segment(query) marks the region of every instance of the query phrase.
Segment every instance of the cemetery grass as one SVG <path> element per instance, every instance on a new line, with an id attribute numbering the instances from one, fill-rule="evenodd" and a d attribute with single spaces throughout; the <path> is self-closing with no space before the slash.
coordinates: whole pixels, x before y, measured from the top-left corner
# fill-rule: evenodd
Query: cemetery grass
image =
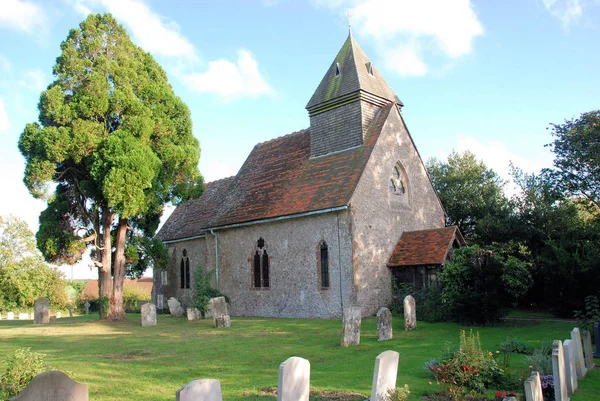
<path id="1" fill-rule="evenodd" d="M 341 321 L 323 320 L 233 318 L 231 328 L 215 329 L 211 320 L 190 321 L 165 315 L 158 315 L 158 326 L 140 327 L 140 314 L 129 314 L 126 322 L 115 324 L 96 321 L 97 315 L 63 318 L 50 325 L 33 325 L 31 321 L 0 321 L 0 372 L 5 370 L 4 356 L 19 348 L 30 347 L 33 351 L 43 353 L 51 367 L 68 372 L 78 381 L 89 383 L 90 400 L 98 401 L 121 400 L 173 400 L 177 389 L 196 378 L 215 378 L 221 381 L 224 400 L 275 400 L 279 364 L 291 356 L 305 357 L 311 364 L 311 387 L 313 400 L 363 400 L 370 395 L 375 357 L 385 350 L 391 349 L 400 352 L 397 386 L 408 384 L 411 391 L 410 400 L 418 400 L 422 394 L 441 389 L 423 366 L 426 361 L 438 357 L 448 344 L 456 347 L 461 329 L 470 329 L 457 324 L 445 323 L 430 324 L 419 322 L 416 330 L 407 333 L 403 329 L 403 319 L 394 317 L 394 340 L 377 342 L 376 318 L 363 319 L 360 346 L 340 348 Z M 474 327 L 479 332 L 484 349 L 494 352 L 507 336 L 516 337 L 534 347 L 554 339 L 567 339 L 574 324 L 570 322 L 511 320 L 493 327 Z M 600 369 L 589 372 L 571 399 L 575 401 L 600 401 Z M 528 372 L 523 355 L 512 355 L 511 370 Z"/>

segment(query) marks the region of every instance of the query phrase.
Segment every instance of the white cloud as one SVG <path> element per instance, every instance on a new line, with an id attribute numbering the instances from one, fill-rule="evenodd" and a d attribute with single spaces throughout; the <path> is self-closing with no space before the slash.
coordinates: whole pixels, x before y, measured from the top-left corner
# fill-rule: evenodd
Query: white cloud
<path id="1" fill-rule="evenodd" d="M 565 29 L 567 29 L 570 25 L 578 20 L 583 14 L 583 7 L 580 0 L 542 0 L 545 7 L 553 16 L 561 20 Z"/>
<path id="2" fill-rule="evenodd" d="M 33 35 L 39 29 L 45 27 L 46 21 L 43 11 L 39 6 L 27 1 L 15 0 L 3 0 L 0 13 L 0 27 L 4 26 L 13 29 L 25 32 Z"/>
<path id="3" fill-rule="evenodd" d="M 2 98 L 0 98 L 0 134 L 4 134 L 8 132 L 10 125 L 8 115 L 5 108 L 4 102 Z"/>
<path id="4" fill-rule="evenodd" d="M 257 61 L 249 51 L 243 49 L 238 52 L 238 58 L 236 63 L 223 59 L 210 62 L 206 71 L 202 73 L 194 73 L 186 75 L 183 78 L 193 90 L 203 93 L 210 93 L 215 94 L 225 101 L 230 101 L 235 99 L 244 97 L 255 98 L 262 95 L 274 96 L 275 91 L 260 74 Z"/>
<path id="5" fill-rule="evenodd" d="M 383 59 L 394 58 L 394 66 L 387 65 L 402 75 L 424 75 L 429 69 L 424 59 L 442 56 L 447 59 L 455 59 L 471 53 L 473 38 L 483 34 L 484 30 L 469 0 L 337 0 L 331 1 L 317 0 L 316 5 L 325 5 L 335 10 L 349 10 L 351 17 L 352 30 L 375 41 L 379 57 Z"/>
<path id="6" fill-rule="evenodd" d="M 35 70 L 28 71 L 24 74 L 24 78 L 18 83 L 22 86 L 30 89 L 37 92 L 40 92 L 46 89 L 48 83 L 44 73 L 41 70 L 37 69 Z"/>

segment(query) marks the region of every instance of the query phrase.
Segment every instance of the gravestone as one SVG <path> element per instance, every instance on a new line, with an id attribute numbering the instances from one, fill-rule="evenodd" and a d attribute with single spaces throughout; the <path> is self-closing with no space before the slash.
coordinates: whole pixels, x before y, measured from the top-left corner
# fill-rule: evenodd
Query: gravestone
<path id="1" fill-rule="evenodd" d="M 564 355 L 566 372 L 566 378 L 568 393 L 572 395 L 578 386 L 578 377 L 576 365 L 576 347 L 574 341 L 568 339 L 563 342 Z"/>
<path id="2" fill-rule="evenodd" d="M 377 327 L 378 341 L 382 341 L 391 340 L 393 336 L 392 325 L 392 315 L 388 308 L 382 307 L 377 313 Z"/>
<path id="3" fill-rule="evenodd" d="M 227 327 L 231 326 L 227 303 L 224 297 L 211 298 L 211 302 L 213 307 L 213 321 L 216 328 Z"/>
<path id="4" fill-rule="evenodd" d="M 149 326 L 156 325 L 157 323 L 156 306 L 151 303 L 147 303 L 141 306 L 141 326 Z"/>
<path id="5" fill-rule="evenodd" d="M 87 300 L 84 305 L 85 307 L 85 311 L 86 315 L 89 315 L 90 309 L 90 304 Z"/>
<path id="6" fill-rule="evenodd" d="M 61 317 L 61 312 L 56 312 L 56 319 L 60 319 Z"/>
<path id="7" fill-rule="evenodd" d="M 600 322 L 595 322 L 594 325 L 594 330 L 595 348 L 595 352 L 593 353 L 593 357 L 596 358 L 600 358 Z"/>
<path id="8" fill-rule="evenodd" d="M 45 324 L 49 323 L 49 300 L 43 297 L 39 297 L 34 302 L 34 324 Z"/>
<path id="9" fill-rule="evenodd" d="M 88 387 L 87 383 L 79 383 L 74 381 L 63 372 L 56 370 L 51 370 L 40 373 L 34 377 L 24 390 L 16 396 L 10 399 L 10 401 L 31 401 L 52 400 L 84 401 L 88 401 Z"/>
<path id="10" fill-rule="evenodd" d="M 563 345 L 560 340 L 554 340 L 553 343 L 552 356 L 553 376 L 555 399 L 555 401 L 569 401 L 566 377 L 566 370 Z"/>
<path id="11" fill-rule="evenodd" d="M 594 369 L 595 367 L 593 352 L 592 348 L 591 333 L 587 330 L 583 330 L 583 336 L 582 340 L 583 340 L 584 355 L 586 367 L 588 369 Z"/>
<path id="12" fill-rule="evenodd" d="M 579 332 L 579 328 L 574 328 L 571 332 L 571 339 L 575 344 L 575 352 L 577 373 L 579 378 L 584 378 L 587 372 L 585 365 L 580 330 Z"/>
<path id="13" fill-rule="evenodd" d="M 20 320 L 28 320 L 29 318 L 29 314 L 27 313 L 19 313 L 18 318 Z"/>
<path id="14" fill-rule="evenodd" d="M 531 376 L 526 380 L 524 384 L 525 390 L 525 401 L 544 401 L 539 372 L 532 372 Z"/>
<path id="15" fill-rule="evenodd" d="M 343 317 L 343 324 L 342 331 L 341 346 L 346 347 L 354 345 L 359 345 L 360 341 L 361 312 L 361 308 L 356 306 L 351 306 L 345 309 Z"/>
<path id="16" fill-rule="evenodd" d="M 197 379 L 181 387 L 176 393 L 176 401 L 222 401 L 222 395 L 220 381 L 215 379 Z"/>
<path id="17" fill-rule="evenodd" d="M 34 320 L 34 314 L 33 311 L 30 315 L 30 320 Z"/>
<path id="18" fill-rule="evenodd" d="M 196 308 L 187 308 L 186 310 L 187 316 L 187 320 L 197 320 L 201 318 L 201 314 L 199 310 Z"/>
<path id="19" fill-rule="evenodd" d="M 413 295 L 409 295 L 404 298 L 404 309 L 405 327 L 405 331 L 407 331 L 415 329 L 417 325 L 416 314 L 416 310 L 415 299 L 411 296 Z"/>
<path id="20" fill-rule="evenodd" d="M 278 382 L 277 401 L 309 401 L 310 379 L 310 364 L 308 360 L 298 357 L 290 357 L 280 365 L 279 370 Z"/>
<path id="21" fill-rule="evenodd" d="M 71 304 L 68 304 L 67 307 L 69 313 L 69 317 L 72 318 L 73 316 L 72 309 L 73 309 Z"/>
<path id="22" fill-rule="evenodd" d="M 398 367 L 399 357 L 399 352 L 389 350 L 383 352 L 376 357 L 375 364 L 370 401 L 386 401 L 389 389 L 395 389 L 396 385 Z"/>
<path id="23" fill-rule="evenodd" d="M 14 312 L 8 312 L 7 315 L 7 320 L 14 320 Z"/>
<path id="24" fill-rule="evenodd" d="M 212 298 L 208 303 L 207 309 L 204 314 L 204 318 L 207 319 L 213 318 L 213 314 L 212 309 L 213 309 L 212 302 Z"/>
<path id="25" fill-rule="evenodd" d="M 49 323 L 55 323 L 57 318 L 55 317 L 57 316 L 53 315 L 49 317 Z"/>
<path id="26" fill-rule="evenodd" d="M 172 297 L 168 299 L 167 304 L 168 302 L 169 311 L 171 315 L 177 317 L 181 317 L 183 316 L 185 312 L 180 303 L 176 298 Z"/>

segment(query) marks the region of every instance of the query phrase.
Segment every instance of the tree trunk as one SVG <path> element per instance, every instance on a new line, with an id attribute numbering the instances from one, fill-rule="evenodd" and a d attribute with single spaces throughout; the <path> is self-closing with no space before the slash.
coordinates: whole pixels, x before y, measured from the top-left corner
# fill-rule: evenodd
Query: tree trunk
<path id="1" fill-rule="evenodd" d="M 128 226 L 128 220 L 124 218 L 120 218 L 116 236 L 114 268 L 113 291 L 113 295 L 110 302 L 109 319 L 113 321 L 120 321 L 125 319 L 125 314 L 123 302 L 123 287 L 125 271 L 125 257 L 124 253 Z"/>
<path id="2" fill-rule="evenodd" d="M 105 208 L 102 214 L 102 247 L 100 259 L 102 266 L 98 267 L 99 273 L 99 287 L 100 317 L 104 319 L 108 316 L 110 308 L 108 304 L 111 298 L 112 292 L 111 267 L 112 263 L 112 252 L 111 229 L 114 213 Z"/>

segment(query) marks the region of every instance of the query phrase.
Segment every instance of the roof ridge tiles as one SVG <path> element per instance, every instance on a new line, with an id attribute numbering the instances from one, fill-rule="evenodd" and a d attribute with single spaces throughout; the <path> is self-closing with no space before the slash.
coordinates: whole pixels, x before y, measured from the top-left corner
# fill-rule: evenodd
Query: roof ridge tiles
<path id="1" fill-rule="evenodd" d="M 261 146 L 290 137 L 296 135 L 305 134 L 308 130 L 309 132 L 309 128 L 306 128 L 296 131 L 283 135 L 261 142 L 259 142 L 255 145 L 256 147 Z"/>

